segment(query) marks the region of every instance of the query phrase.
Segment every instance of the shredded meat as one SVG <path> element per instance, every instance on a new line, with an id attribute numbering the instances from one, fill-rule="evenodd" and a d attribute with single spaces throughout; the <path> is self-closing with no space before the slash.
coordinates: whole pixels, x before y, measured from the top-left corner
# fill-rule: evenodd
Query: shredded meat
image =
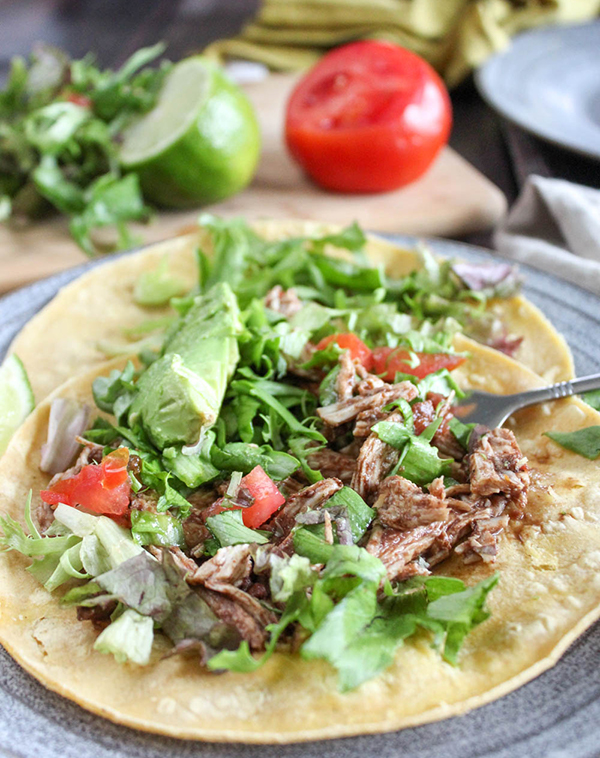
<path id="1" fill-rule="evenodd" d="M 318 408 L 317 413 L 322 420 L 327 424 L 334 427 L 338 426 L 354 419 L 361 413 L 367 410 L 374 410 L 379 409 L 395 400 L 403 398 L 410 402 L 416 397 L 417 391 L 414 385 L 409 382 L 402 382 L 392 385 L 387 385 L 375 390 L 370 394 L 356 396 L 344 401 Z"/>
<path id="2" fill-rule="evenodd" d="M 381 560 L 387 571 L 388 579 L 392 582 L 401 580 L 415 574 L 415 567 L 411 566 L 412 562 L 428 550 L 444 530 L 444 522 L 435 522 L 425 526 L 421 526 L 405 531 L 389 528 L 384 528 L 378 524 L 374 527 L 366 546 L 367 551 Z M 424 567 L 417 573 L 424 573 L 426 567 Z"/>
<path id="3" fill-rule="evenodd" d="M 339 356 L 339 372 L 335 382 L 336 394 L 339 402 L 350 399 L 353 395 L 356 382 L 356 373 L 355 364 L 351 357 L 350 352 L 346 350 Z"/>
<path id="4" fill-rule="evenodd" d="M 189 557 L 177 546 L 175 546 L 168 548 L 162 548 L 165 550 L 172 556 L 173 563 L 184 579 L 194 574 L 198 568 L 198 564 L 193 559 Z"/>
<path id="5" fill-rule="evenodd" d="M 211 534 L 205 525 L 207 508 L 215 502 L 217 496 L 213 490 L 198 490 L 187 497 L 188 501 L 192 505 L 192 509 L 188 517 L 184 520 L 182 524 L 185 541 L 188 548 L 195 554 L 201 552 L 205 541 L 211 537 Z"/>
<path id="6" fill-rule="evenodd" d="M 117 606 L 117 600 L 107 600 L 91 607 L 77 606 L 77 619 L 80 621 L 90 621 L 96 630 L 101 631 L 107 627 L 111 622 L 111 616 Z"/>
<path id="7" fill-rule="evenodd" d="M 335 451 L 329 448 L 324 448 L 309 455 L 307 460 L 310 467 L 319 471 L 326 478 L 336 477 L 342 481 L 346 485 L 350 484 L 356 465 L 356 460 L 351 457 L 340 452 Z"/>
<path id="8" fill-rule="evenodd" d="M 456 553 L 462 555 L 465 563 L 471 563 L 481 560 L 487 563 L 493 563 L 497 557 L 498 551 L 498 539 L 503 530 L 508 526 L 509 518 L 507 514 L 495 517 L 478 519 L 474 524 L 472 533 L 466 540 L 455 548 Z"/>
<path id="9" fill-rule="evenodd" d="M 263 649 L 268 635 L 264 628 L 269 624 L 276 622 L 277 618 L 273 612 L 267 609 L 254 597 L 239 587 L 248 582 L 252 569 L 251 550 L 249 545 L 237 545 L 220 548 L 215 556 L 197 568 L 193 574 L 187 576 L 188 583 L 192 585 L 201 585 L 204 589 L 201 596 L 221 620 L 235 627 L 253 650 Z"/>
<path id="10" fill-rule="evenodd" d="M 58 482 L 72 478 L 78 474 L 84 466 L 89 464 L 93 460 L 92 456 L 95 449 L 104 450 L 101 446 L 95 445 L 95 443 L 87 443 L 81 451 L 74 465 L 63 472 L 60 472 L 54 475 L 50 481 L 48 487 L 51 487 Z M 79 439 L 84 442 L 83 438 Z"/>
<path id="11" fill-rule="evenodd" d="M 366 502 L 372 503 L 375 498 L 381 481 L 389 472 L 399 459 L 399 452 L 381 440 L 375 433 L 371 433 L 367 439 L 361 447 L 351 485 Z M 387 417 L 390 422 L 402 422 L 402 416 L 396 412 Z"/>
<path id="12" fill-rule="evenodd" d="M 291 495 L 275 516 L 270 519 L 263 528 L 273 532 L 276 537 L 287 537 L 295 523 L 295 519 L 297 515 L 310 509 L 319 508 L 339 490 L 343 487 L 342 480 L 335 478 L 326 478 L 307 487 L 295 494 Z"/>
<path id="13" fill-rule="evenodd" d="M 489 499 L 469 500 L 465 501 L 465 506 L 472 505 L 469 509 L 461 513 L 455 512 L 453 518 L 444 525 L 445 527 L 431 548 L 427 556 L 428 563 L 433 566 L 437 564 L 449 556 L 455 546 L 471 533 L 478 521 L 500 517 L 506 505 L 506 497 L 497 495 Z"/>
<path id="14" fill-rule="evenodd" d="M 489 346 L 513 358 L 525 338 L 521 336 L 510 336 L 505 331 L 502 335 L 495 337 L 488 341 Z"/>
<path id="15" fill-rule="evenodd" d="M 273 623 L 269 620 L 264 624 L 244 608 L 240 604 L 224 594 L 200 586 L 196 591 L 202 600 L 204 600 L 219 620 L 237 630 L 241 638 L 247 641 L 252 652 L 263 650 L 268 639 L 268 634 L 265 629 L 266 623 Z M 262 605 L 249 595 L 247 596 L 262 610 Z M 270 615 L 275 619 L 274 613 Z"/>
<path id="16" fill-rule="evenodd" d="M 498 428 L 482 436 L 476 443 L 469 459 L 469 476 L 472 493 L 477 496 L 488 496 L 499 493 L 503 493 L 510 497 L 511 503 L 517 510 L 522 511 L 526 502 L 526 495 L 530 480 L 526 459 L 522 454 L 512 431 L 502 428 Z"/>
<path id="17" fill-rule="evenodd" d="M 285 291 L 280 285 L 276 285 L 265 295 L 265 305 L 270 309 L 280 313 L 288 319 L 303 308 L 302 303 L 293 287 Z"/>
<path id="18" fill-rule="evenodd" d="M 379 489 L 378 498 L 374 504 L 380 523 L 385 527 L 391 527 L 403 530 L 411 529 L 438 521 L 448 521 L 450 514 L 445 499 L 445 495 L 442 478 L 436 479 L 430 486 L 430 492 L 426 493 L 417 485 L 400 476 L 393 476 L 384 479 Z"/>
<path id="19" fill-rule="evenodd" d="M 131 510 L 139 510 L 153 513 L 157 513 L 158 495 L 154 490 L 142 490 L 132 495 L 130 506 Z"/>
<path id="20" fill-rule="evenodd" d="M 369 408 L 358 414 L 354 428 L 353 435 L 358 438 L 366 438 L 371 432 L 372 427 L 379 422 L 387 419 L 390 414 L 389 411 L 386 411 L 382 408 Z"/>
<path id="21" fill-rule="evenodd" d="M 377 390 L 385 386 L 385 383 L 382 379 L 375 375 L 367 373 L 357 386 L 357 393 L 362 396 L 371 394 Z"/>
<path id="22" fill-rule="evenodd" d="M 278 483 L 278 488 L 283 496 L 287 498 L 304 488 L 305 484 L 294 477 L 290 476 Z"/>

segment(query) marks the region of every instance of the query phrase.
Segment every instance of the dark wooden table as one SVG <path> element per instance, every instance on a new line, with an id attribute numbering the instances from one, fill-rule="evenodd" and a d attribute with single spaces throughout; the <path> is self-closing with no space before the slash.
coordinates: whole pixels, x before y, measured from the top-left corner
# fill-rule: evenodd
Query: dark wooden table
<path id="1" fill-rule="evenodd" d="M 34 43 L 41 40 L 64 48 L 74 57 L 80 57 L 93 50 L 101 65 L 116 67 L 138 48 L 162 39 L 168 43 L 167 56 L 174 60 L 201 49 L 213 40 L 235 34 L 257 9 L 260 0 L 0 0 L 0 82 L 5 78 L 11 56 L 27 55 Z M 505 122 L 483 102 L 471 81 L 467 81 L 453 92 L 454 125 L 450 143 L 461 154 L 503 190 L 510 204 L 514 200 L 526 175 L 533 172 L 560 177 L 592 186 L 600 186 L 599 164 L 543 143 Z M 469 235 L 467 241 L 489 245 L 490 234 Z"/>

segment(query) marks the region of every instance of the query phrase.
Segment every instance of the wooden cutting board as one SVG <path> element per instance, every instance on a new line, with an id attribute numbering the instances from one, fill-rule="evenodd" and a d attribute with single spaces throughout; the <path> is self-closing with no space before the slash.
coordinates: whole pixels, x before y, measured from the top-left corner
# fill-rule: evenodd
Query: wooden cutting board
<path id="1" fill-rule="evenodd" d="M 246 85 L 246 89 L 256 108 L 263 132 L 263 149 L 260 165 L 251 186 L 237 196 L 205 209 L 226 216 L 299 218 L 347 224 L 355 220 L 369 230 L 433 236 L 457 236 L 490 228 L 505 212 L 506 202 L 500 190 L 449 147 L 445 149 L 425 176 L 415 183 L 397 191 L 374 195 L 345 195 L 326 192 L 314 186 L 288 156 L 282 138 L 285 103 L 296 77 L 288 75 L 272 75 L 264 81 Z M 0 226 L 0 292 L 5 292 L 87 260 L 69 236 L 65 220 L 57 217 L 20 228 Z M 196 222 L 198 210 L 182 212 L 160 212 L 148 226 L 138 226 L 136 230 L 141 241 L 149 243 L 176 235 Z"/>

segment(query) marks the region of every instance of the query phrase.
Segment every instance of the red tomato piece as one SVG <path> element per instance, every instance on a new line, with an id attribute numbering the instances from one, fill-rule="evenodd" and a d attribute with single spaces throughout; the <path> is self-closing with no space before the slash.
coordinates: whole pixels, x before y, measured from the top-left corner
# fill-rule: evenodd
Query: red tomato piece
<path id="1" fill-rule="evenodd" d="M 387 381 L 393 381 L 397 372 L 408 374 L 421 378 L 444 368 L 450 371 L 456 368 L 465 362 L 466 358 L 462 356 L 443 353 L 416 353 L 420 363 L 412 368 L 410 364 L 410 352 L 403 348 L 377 347 L 373 351 L 374 372 Z"/>
<path id="2" fill-rule="evenodd" d="M 373 357 L 372 352 L 358 336 L 352 333 L 338 333 L 324 338 L 317 344 L 317 350 L 323 350 L 329 345 L 335 342 L 341 349 L 348 349 L 353 359 L 358 359 L 366 370 L 370 371 L 373 365 Z"/>
<path id="3" fill-rule="evenodd" d="M 275 484 L 260 466 L 256 466 L 251 472 L 242 478 L 240 486 L 246 489 L 253 499 L 252 505 L 243 507 L 220 498 L 203 511 L 204 522 L 208 518 L 228 510 L 241 509 L 243 522 L 246 527 L 257 529 L 285 502 L 285 498 L 279 491 Z"/>
<path id="4" fill-rule="evenodd" d="M 70 92 L 67 96 L 68 101 L 79 106 L 89 108 L 92 103 L 90 99 L 86 96 L 82 94 L 75 92 Z"/>
<path id="5" fill-rule="evenodd" d="M 296 86 L 288 103 L 286 115 L 286 141 L 291 154 L 312 178 L 324 188 L 344 192 L 379 192 L 392 190 L 414 181 L 425 172 L 448 139 L 452 121 L 450 100 L 443 82 L 427 62 L 413 53 L 392 43 L 371 40 L 352 43 L 336 49 L 323 57 Z"/>
<path id="6" fill-rule="evenodd" d="M 129 458 L 129 449 L 122 447 L 105 456 L 100 465 L 92 464 L 84 466 L 78 474 L 68 479 L 58 481 L 47 490 L 43 490 L 40 494 L 43 501 L 52 505 L 61 503 L 95 513 L 112 517 L 121 517 L 128 512 L 131 490 L 131 483 L 127 470 Z"/>
<path id="7" fill-rule="evenodd" d="M 254 500 L 251 506 L 243 509 L 242 514 L 243 521 L 245 526 L 255 529 L 259 527 L 285 502 L 285 498 L 279 491 L 275 484 L 260 466 L 256 466 L 249 474 L 242 478 L 241 485 L 246 488 Z"/>

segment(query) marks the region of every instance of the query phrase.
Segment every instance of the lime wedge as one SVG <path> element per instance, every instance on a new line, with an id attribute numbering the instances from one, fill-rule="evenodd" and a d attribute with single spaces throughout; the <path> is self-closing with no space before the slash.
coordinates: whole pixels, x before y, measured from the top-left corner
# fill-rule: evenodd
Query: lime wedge
<path id="1" fill-rule="evenodd" d="M 4 453 L 13 434 L 33 409 L 35 404 L 33 392 L 24 367 L 20 359 L 15 355 L 9 355 L 0 367 L 0 455 Z"/>
<path id="2" fill-rule="evenodd" d="M 242 91 L 226 77 L 216 65 L 201 56 L 194 56 L 176 64 L 165 79 L 155 107 L 123 131 L 120 152 L 120 161 L 124 169 L 135 171 L 139 177 L 144 195 L 158 204 L 170 207 L 187 207 L 220 200 L 242 189 L 252 178 L 260 152 L 260 132 L 252 106 Z"/>

